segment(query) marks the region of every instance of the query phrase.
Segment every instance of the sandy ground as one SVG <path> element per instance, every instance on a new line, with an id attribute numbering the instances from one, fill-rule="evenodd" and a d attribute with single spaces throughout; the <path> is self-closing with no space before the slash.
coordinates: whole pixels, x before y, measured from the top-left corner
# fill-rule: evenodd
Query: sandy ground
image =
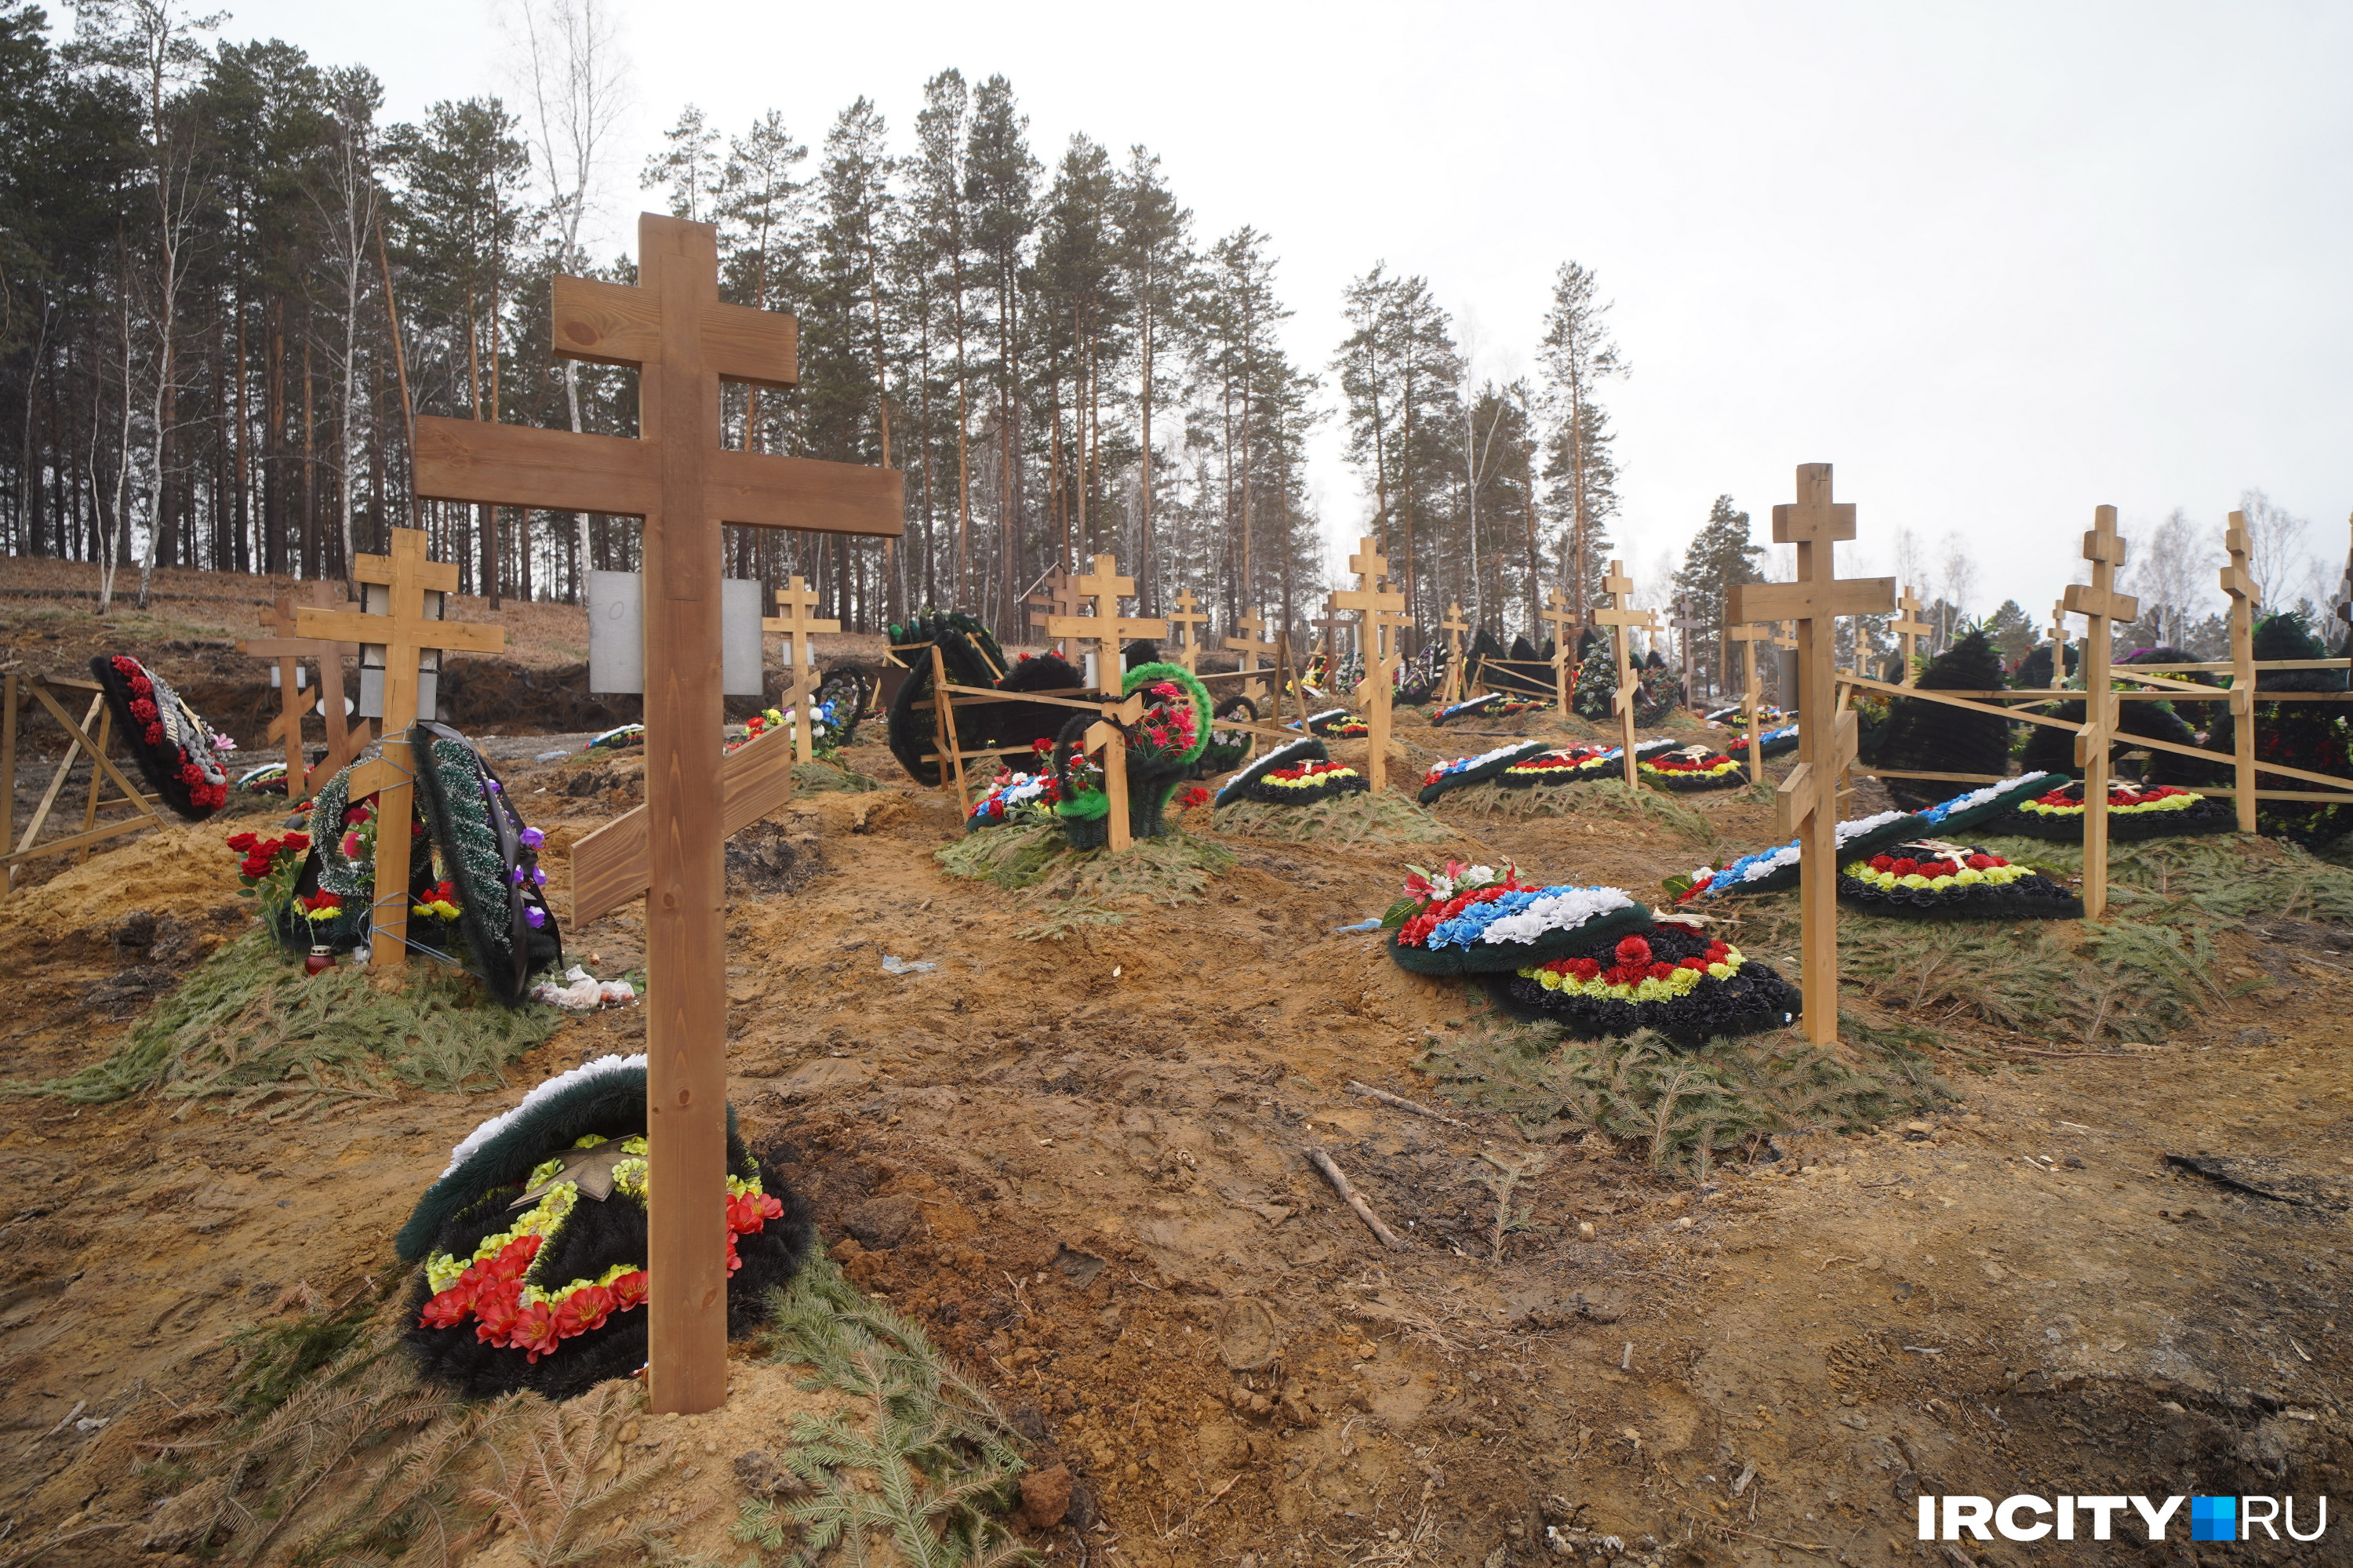
<path id="1" fill-rule="evenodd" d="M 1078 1486 L 1065 1520 L 1028 1533 L 1049 1562 L 1101 1563 L 1951 1563 L 1911 1536 L 1918 1493 L 2341 1493 L 2348 1457 L 2345 1201 L 2353 1168 L 2341 1022 L 2353 934 L 2311 926 L 2221 938 L 2226 969 L 2269 982 L 2145 1050 L 2093 1054 L 1945 1022 L 1963 1053 L 1937 1063 L 1950 1097 L 1865 1133 L 1788 1132 L 1696 1182 L 1595 1134 L 1533 1145 L 1509 1117 L 1456 1107 L 1428 1119 L 1348 1093 L 1356 1079 L 1436 1106 L 1447 1096 L 1416 1061 L 1485 1025 L 1483 1001 L 1399 972 L 1354 924 L 1389 903 L 1404 863 L 1472 849 L 1541 874 L 1653 890 L 1662 875 L 1766 842 L 1770 808 L 1740 796 L 1697 797 L 1713 845 L 1598 811 L 1540 819 L 1474 818 L 1438 806 L 1456 843 L 1364 849 L 1229 838 L 1240 860 L 1198 901 L 1034 942 L 1014 935 L 1036 912 L 934 863 L 957 827 L 952 800 L 909 786 L 871 736 L 849 758 L 886 790 L 806 795 L 737 843 L 729 928 L 731 1094 L 752 1137 L 814 1202 L 826 1245 L 853 1279 L 913 1315 L 1007 1405 L 1041 1467 L 1068 1466 Z M 1 1545 L 145 1517 L 171 1484 L 142 1467 L 142 1422 L 218 1392 L 235 1360 L 227 1335 L 311 1298 L 339 1299 L 394 1266 L 387 1241 L 455 1139 L 536 1079 L 643 1038 L 629 1009 L 569 1024 L 490 1097 L 417 1095 L 354 1104 L 314 1122 L 160 1099 L 77 1110 L 45 1098 L 0 1098 L 0 1439 L 16 1457 L 0 1484 Z M 141 835 L 0 905 L 0 969 L 14 984 L 0 1045 L 9 1076 L 48 1075 L 104 1056 L 154 992 L 243 925 L 222 825 Z M 727 1414 L 656 1425 L 634 1442 L 664 1479 L 648 1507 L 716 1506 L 704 1545 L 733 1563 L 732 1451 L 781 1431 L 789 1383 L 748 1366 Z M 638 796 L 630 759 L 505 764 L 553 855 Z M 640 963 L 642 922 L 628 909 L 565 937 L 569 957 L 612 974 Z M 1550 1161 L 1518 1191 L 1532 1223 L 1493 1245 L 1494 1199 L 1473 1175 L 1542 1147 Z M 2262 1156 L 2296 1202 L 2258 1197 L 2166 1162 L 2196 1152 Z M 2341 1548 L 2189 1547 L 2112 1549 L 2126 1562 L 2348 1561 Z M 1305 1163 L 1325 1149 L 1408 1245 L 1386 1251 Z M 43 1562 L 131 1561 L 133 1529 L 69 1540 Z M 1420 761 L 1498 743 L 1407 724 L 1399 755 Z M 1966 1562 L 2067 1563 L 2071 1547 L 1995 1543 Z M 938 965 L 892 977 L 885 954 Z"/>

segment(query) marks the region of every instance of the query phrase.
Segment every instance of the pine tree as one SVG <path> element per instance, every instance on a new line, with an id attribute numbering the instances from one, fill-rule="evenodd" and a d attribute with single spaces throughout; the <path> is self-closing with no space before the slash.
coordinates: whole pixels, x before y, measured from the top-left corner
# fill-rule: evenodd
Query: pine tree
<path id="1" fill-rule="evenodd" d="M 1564 524 L 1563 557 L 1574 607 L 1582 618 L 1599 594 L 1608 545 L 1604 521 L 1618 510 L 1617 478 L 1609 416 L 1598 400 L 1600 383 L 1630 373 L 1603 320 L 1611 304 L 1596 301 L 1596 275 L 1577 262 L 1563 262 L 1556 275 L 1553 299 L 1539 349 L 1545 379 L 1545 409 L 1553 424 L 1545 476 L 1553 485 L 1550 497 L 1555 514 Z"/>
<path id="2" fill-rule="evenodd" d="M 1690 599 L 1692 614 L 1711 628 L 1695 638 L 1693 663 L 1695 671 L 1714 669 L 1716 683 L 1729 682 L 1728 641 L 1724 637 L 1730 590 L 1736 586 L 1765 580 L 1754 561 L 1765 554 L 1764 546 L 1750 543 L 1750 514 L 1736 509 L 1729 494 L 1716 497 L 1707 519 L 1686 550 L 1683 565 L 1672 580 L 1677 598 Z"/>
<path id="3" fill-rule="evenodd" d="M 2015 669 L 2042 638 L 2042 631 L 2013 599 L 2005 599 L 1988 620 L 1986 629 L 2006 668 Z"/>

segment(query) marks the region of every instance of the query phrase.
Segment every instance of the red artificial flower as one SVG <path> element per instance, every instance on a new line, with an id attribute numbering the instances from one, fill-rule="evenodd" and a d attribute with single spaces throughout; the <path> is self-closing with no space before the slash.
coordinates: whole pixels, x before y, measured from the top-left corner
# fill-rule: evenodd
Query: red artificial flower
<path id="1" fill-rule="evenodd" d="M 1195 786 L 1184 791 L 1177 799 L 1176 804 L 1179 810 L 1188 810 L 1208 803 L 1212 798 L 1210 791 L 1201 786 Z"/>
<path id="2" fill-rule="evenodd" d="M 1620 965 L 1630 966 L 1648 964 L 1651 959 L 1651 950 L 1647 941 L 1640 936 L 1629 936 L 1619 942 L 1614 949 L 1615 955 Z"/>
<path id="3" fill-rule="evenodd" d="M 287 834 L 280 842 L 281 847 L 291 850 L 308 849 L 310 842 L 307 833 L 302 832 L 294 832 Z"/>
<path id="4" fill-rule="evenodd" d="M 559 1340 L 554 1311 L 544 1302 L 534 1302 L 520 1310 L 508 1339 L 509 1348 L 524 1349 L 528 1353 L 527 1360 L 531 1364 L 555 1349 Z"/>
<path id="5" fill-rule="evenodd" d="M 621 1276 L 615 1279 L 610 1288 L 614 1298 L 614 1310 L 627 1310 L 644 1304 L 648 1298 L 649 1277 L 647 1271 L 638 1270 Z"/>
<path id="6" fill-rule="evenodd" d="M 251 832 L 243 832 L 230 836 L 226 840 L 227 847 L 242 852 L 251 852 L 255 850 L 259 842 L 257 835 Z"/>
<path id="7" fill-rule="evenodd" d="M 438 1293 L 429 1299 L 420 1313 L 420 1323 L 430 1328 L 444 1329 L 457 1327 L 472 1311 L 472 1303 L 469 1296 L 459 1287 Z"/>
<path id="8" fill-rule="evenodd" d="M 520 1301 L 515 1294 L 501 1293 L 477 1295 L 473 1309 L 478 1321 L 477 1340 L 501 1347 L 511 1344 L 520 1309 Z"/>
<path id="9" fill-rule="evenodd" d="M 1883 873 L 1890 871 L 1894 864 L 1894 857 L 1884 854 L 1881 854 L 1873 857 L 1869 863 L 1870 868 L 1875 872 Z"/>
<path id="10" fill-rule="evenodd" d="M 152 700 L 142 697 L 134 699 L 129 705 L 129 711 L 138 719 L 143 723 L 155 720 L 158 716 L 158 709 Z"/>
<path id="11" fill-rule="evenodd" d="M 1655 961 L 1648 966 L 1646 973 L 1650 979 L 1665 980 L 1672 973 L 1676 966 L 1661 961 Z"/>
<path id="12" fill-rule="evenodd" d="M 353 827 L 364 824 L 371 819 L 371 813 L 364 805 L 354 805 L 347 808 L 343 815 L 343 824 L 347 827 Z"/>
<path id="13" fill-rule="evenodd" d="M 1588 958 L 1574 958 L 1565 961 L 1565 972 L 1582 981 L 1591 981 L 1601 974 L 1601 966 L 1594 959 Z"/>
<path id="14" fill-rule="evenodd" d="M 600 1324 L 610 1309 L 610 1292 L 592 1284 L 574 1292 L 554 1308 L 550 1324 L 555 1340 L 576 1336 Z"/>
<path id="15" fill-rule="evenodd" d="M 1918 874 L 1920 870 L 1920 863 L 1915 859 L 1906 857 L 1895 859 L 1888 869 L 1899 877 Z"/>
<path id="16" fill-rule="evenodd" d="M 161 746 L 164 740 L 163 730 L 160 723 L 149 723 L 144 728 L 144 738 L 149 746 Z"/>
<path id="17" fill-rule="evenodd" d="M 202 788 L 206 783 L 205 776 L 201 768 L 192 762 L 183 762 L 179 769 L 178 776 L 182 781 L 192 789 Z"/>

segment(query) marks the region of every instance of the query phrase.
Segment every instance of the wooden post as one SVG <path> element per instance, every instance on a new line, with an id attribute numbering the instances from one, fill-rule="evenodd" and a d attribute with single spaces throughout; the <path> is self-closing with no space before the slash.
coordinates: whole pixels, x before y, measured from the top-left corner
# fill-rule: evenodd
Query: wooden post
<path id="1" fill-rule="evenodd" d="M 1355 611 L 1358 617 L 1358 641 L 1366 669 L 1355 694 L 1365 708 L 1370 747 L 1366 778 L 1374 794 L 1386 787 L 1386 754 L 1390 727 L 1391 703 L 1397 663 L 1391 646 L 1391 631 L 1404 618 L 1408 596 L 1382 587 L 1390 568 L 1375 538 L 1366 535 L 1348 560 L 1348 569 L 1358 577 L 1357 588 L 1335 591 L 1329 599 L 1333 611 Z"/>
<path id="2" fill-rule="evenodd" d="M 1918 639 L 1932 634 L 1933 628 L 1918 619 L 1922 607 L 1914 589 L 1907 585 L 1897 600 L 1902 614 L 1890 627 L 1899 636 L 1901 644 L 1901 664 L 1897 683 L 1907 687 L 1915 684 L 1914 661 Z"/>
<path id="3" fill-rule="evenodd" d="M 1770 639 L 1777 629 L 1773 622 L 1733 624 L 1726 627 L 1725 636 L 1741 646 L 1743 657 L 1744 699 L 1748 755 L 1746 758 L 1748 777 L 1752 785 L 1763 778 L 1758 714 L 1761 696 L 1761 686 L 1757 662 L 1757 642 Z"/>
<path id="4" fill-rule="evenodd" d="M 1622 774 L 1630 789 L 1639 785 L 1635 756 L 1635 690 L 1640 667 L 1633 651 L 1632 631 L 1644 623 L 1644 613 L 1629 607 L 1633 584 L 1623 573 L 1622 561 L 1611 560 L 1601 588 L 1612 599 L 1609 606 L 1593 612 L 1592 623 L 1609 628 L 1615 641 L 1614 654 L 1618 674 L 1612 706 L 1620 720 Z"/>
<path id="5" fill-rule="evenodd" d="M 2231 563 L 2220 572 L 2220 585 L 2229 599 L 2229 644 L 2233 673 L 2228 706 L 2233 717 L 2234 795 L 2239 832 L 2251 833 L 2257 831 L 2254 705 L 2257 683 L 2253 647 L 2253 613 L 2261 601 L 2261 587 L 2249 574 L 2251 544 L 2242 512 L 2230 513 L 2225 542 Z"/>
<path id="6" fill-rule="evenodd" d="M 1576 640 L 1572 634 L 1578 620 L 1558 586 L 1550 587 L 1546 609 L 1540 614 L 1539 620 L 1552 626 L 1556 648 L 1552 662 L 1555 677 L 1556 707 L 1565 717 L 1570 713 L 1570 680 L 1568 670 Z"/>
<path id="7" fill-rule="evenodd" d="M 813 761 L 813 713 L 817 685 L 812 638 L 815 633 L 836 634 L 842 629 L 838 619 L 818 620 L 811 615 L 820 598 L 799 575 L 789 576 L 787 588 L 776 591 L 776 602 L 783 615 L 762 620 L 763 631 L 782 634 L 786 642 L 786 656 L 794 675 L 789 700 L 795 715 L 795 750 L 798 762 Z"/>
<path id="8" fill-rule="evenodd" d="M 2115 569 L 2124 557 L 2124 544 L 2116 532 L 2116 507 L 2096 506 L 2094 527 L 2084 535 L 2083 555 L 2092 565 L 2092 584 L 2069 586 L 2063 600 L 2067 611 L 2086 616 L 2087 627 L 2083 660 L 2086 721 L 2075 738 L 2075 758 L 2084 771 L 2084 801 L 2083 898 L 2087 919 L 2104 915 L 2107 890 L 2107 817 L 2111 742 L 2117 730 L 2118 704 L 2110 677 L 2112 649 L 2111 620 L 2129 621 L 2137 618 L 2137 599 L 2114 591 Z"/>
<path id="9" fill-rule="evenodd" d="M 722 448 L 719 424 L 722 381 L 787 390 L 797 380 L 797 323 L 792 316 L 720 302 L 716 227 L 649 214 L 639 217 L 639 285 L 554 279 L 551 342 L 558 356 L 638 368 L 640 412 L 636 440 L 423 417 L 416 420 L 416 487 L 423 498 L 643 517 L 648 903 L 646 916 L 649 1224 L 649 1407 L 659 1413 L 699 1413 L 723 1404 L 726 1385 L 724 1224 L 725 973 L 723 771 L 714 758 L 722 720 L 722 528 L 725 523 L 893 538 L 903 532 L 903 480 L 895 471 Z"/>
<path id="10" fill-rule="evenodd" d="M 360 555 L 353 558 L 353 580 L 387 588 L 386 613 L 294 607 L 295 630 L 301 639 L 384 646 L 383 739 L 376 758 L 354 770 L 349 786 L 353 800 L 378 796 L 375 866 L 369 923 L 370 968 L 395 984 L 406 965 L 414 767 L 407 733 L 417 716 L 419 657 L 427 650 L 496 652 L 505 648 L 505 630 L 494 625 L 456 622 L 426 615 L 425 594 L 456 592 L 459 577 L 458 566 L 427 559 L 427 535 L 416 529 L 393 529 L 390 556 Z"/>
<path id="11" fill-rule="evenodd" d="M 1839 579 L 1835 573 L 1834 543 L 1856 537 L 1855 507 L 1832 501 L 1832 471 L 1830 464 L 1805 464 L 1797 469 L 1797 503 L 1774 506 L 1773 541 L 1796 544 L 1796 579 L 1788 584 L 1742 584 L 1732 588 L 1727 612 L 1730 620 L 1795 620 L 1801 691 L 1800 758 L 1777 792 L 1777 823 L 1784 834 L 1795 829 L 1801 854 L 1802 984 L 1805 1033 L 1815 1044 L 1834 1044 L 1838 1028 L 1836 779 L 1852 758 L 1857 730 L 1853 715 L 1836 713 L 1834 622 L 1836 616 L 1883 613 L 1894 605 L 1893 579 Z"/>
<path id="12" fill-rule="evenodd" d="M 1186 588 L 1175 597 L 1176 610 L 1166 618 L 1168 624 L 1181 632 L 1183 639 L 1180 662 L 1186 670 L 1198 674 L 1198 656 L 1200 650 L 1201 628 L 1207 624 L 1209 617 L 1198 612 L 1198 601 L 1190 589 Z"/>
<path id="13" fill-rule="evenodd" d="M 1081 599 L 1092 604 L 1092 615 L 1050 615 L 1044 621 L 1048 634 L 1076 651 L 1077 645 L 1092 642 L 1097 648 L 1096 686 L 1116 696 L 1123 684 L 1122 644 L 1131 637 L 1147 637 L 1158 641 L 1167 636 L 1167 622 L 1159 619 L 1121 617 L 1118 600 L 1134 594 L 1134 579 L 1118 575 L 1115 559 L 1107 554 L 1093 556 L 1092 573 L 1077 577 L 1073 584 Z"/>
<path id="14" fill-rule="evenodd" d="M 16 772 L 19 708 L 18 673 L 12 662 L 0 678 L 0 853 L 12 853 L 15 847 L 14 812 L 16 791 Z M 0 898 L 4 898 L 14 880 L 15 867 L 10 863 L 5 883 L 0 883 Z"/>
<path id="15" fill-rule="evenodd" d="M 1250 613 L 1237 618 L 1236 628 L 1245 635 L 1225 639 L 1222 645 L 1225 650 L 1238 652 L 1241 656 L 1239 667 L 1241 672 L 1255 673 L 1261 669 L 1259 659 L 1277 653 L 1277 645 L 1263 637 L 1265 623 L 1262 616 L 1254 606 Z M 1265 694 L 1261 684 L 1254 680 L 1242 683 L 1243 694 L 1256 698 Z M 1278 718 L 1282 690 L 1277 691 L 1275 705 Z"/>
<path id="16" fill-rule="evenodd" d="M 1451 601 L 1438 625 L 1448 634 L 1449 654 L 1446 675 L 1439 695 L 1439 705 L 1443 706 L 1461 700 L 1464 694 L 1463 657 L 1463 632 L 1471 628 L 1462 619 L 1459 601 Z"/>

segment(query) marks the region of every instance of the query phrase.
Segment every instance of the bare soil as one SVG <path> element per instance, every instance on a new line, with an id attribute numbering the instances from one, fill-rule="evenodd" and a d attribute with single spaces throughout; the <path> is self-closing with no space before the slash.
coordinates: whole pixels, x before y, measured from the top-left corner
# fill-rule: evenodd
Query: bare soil
<path id="1" fill-rule="evenodd" d="M 1647 1163 L 1640 1143 L 1446 1104 L 1443 1122 L 1352 1095 L 1352 1080 L 1437 1106 L 1445 1095 L 1416 1063 L 1492 1025 L 1471 992 L 1405 976 L 1353 924 L 1382 911 L 1407 862 L 1474 852 L 1543 875 L 1655 890 L 1661 876 L 1767 842 L 1771 808 L 1742 793 L 1683 798 L 1715 831 L 1710 843 L 1612 813 L 1478 818 L 1438 805 L 1458 844 L 1367 848 L 1222 839 L 1240 858 L 1199 900 L 1024 941 L 1036 909 L 934 862 L 959 827 L 952 798 L 911 787 L 871 732 L 848 758 L 884 790 L 803 794 L 730 855 L 730 1092 L 752 1137 L 814 1202 L 826 1245 L 855 1282 L 913 1315 L 1010 1410 L 1040 1469 L 1067 1466 L 1076 1484 L 1063 1520 L 1026 1532 L 1053 1563 L 1952 1563 L 1912 1536 L 1919 1493 L 2343 1493 L 2348 1456 L 2346 1191 L 2353 1185 L 2353 1080 L 2340 1050 L 2353 931 L 2292 921 L 2216 934 L 2226 975 L 2261 985 L 2207 1010 L 2195 1028 L 2128 1052 L 2010 1035 L 1944 1017 L 1943 1097 L 1869 1131 L 1787 1130 L 1702 1181 Z M 233 1369 L 233 1330 L 383 1279 L 393 1233 L 454 1141 L 530 1082 L 643 1039 L 633 1008 L 569 1023 L 491 1097 L 400 1095 L 301 1121 L 161 1098 L 78 1109 L 48 1098 L 0 1098 L 0 1563 L 22 1542 L 58 1539 L 46 1563 L 129 1562 L 153 1510 L 185 1479 L 139 1446 L 170 1408 L 216 1397 Z M 153 994 L 243 926 L 217 822 L 139 835 L 0 904 L 5 1075 L 38 1079 L 104 1057 Z M 709 1510 L 695 1545 L 732 1563 L 736 1450 L 767 1443 L 810 1397 L 748 1362 L 725 1414 L 655 1424 L 637 1443 L 662 1477 L 646 1507 Z M 638 798 L 630 758 L 509 764 L 510 789 L 549 839 L 557 885 L 569 843 Z M 642 915 L 632 908 L 565 936 L 568 958 L 611 975 L 641 964 Z M 2099 1562 L 2347 1561 L 2337 1546 L 2195 1548 L 2112 1545 Z M 1543 1149 L 1551 1160 L 1517 1192 L 1530 1222 L 1495 1243 L 1496 1200 L 1473 1174 Z M 1306 1162 L 1322 1148 L 1408 1245 L 1386 1250 Z M 1407 723 L 1398 755 L 1418 762 L 1498 742 Z M 1963 1559 L 2002 1565 L 2094 1560 L 1997 1542 Z M 885 954 L 938 966 L 893 977 Z M 503 1539 L 477 1560 L 522 1561 Z"/>

